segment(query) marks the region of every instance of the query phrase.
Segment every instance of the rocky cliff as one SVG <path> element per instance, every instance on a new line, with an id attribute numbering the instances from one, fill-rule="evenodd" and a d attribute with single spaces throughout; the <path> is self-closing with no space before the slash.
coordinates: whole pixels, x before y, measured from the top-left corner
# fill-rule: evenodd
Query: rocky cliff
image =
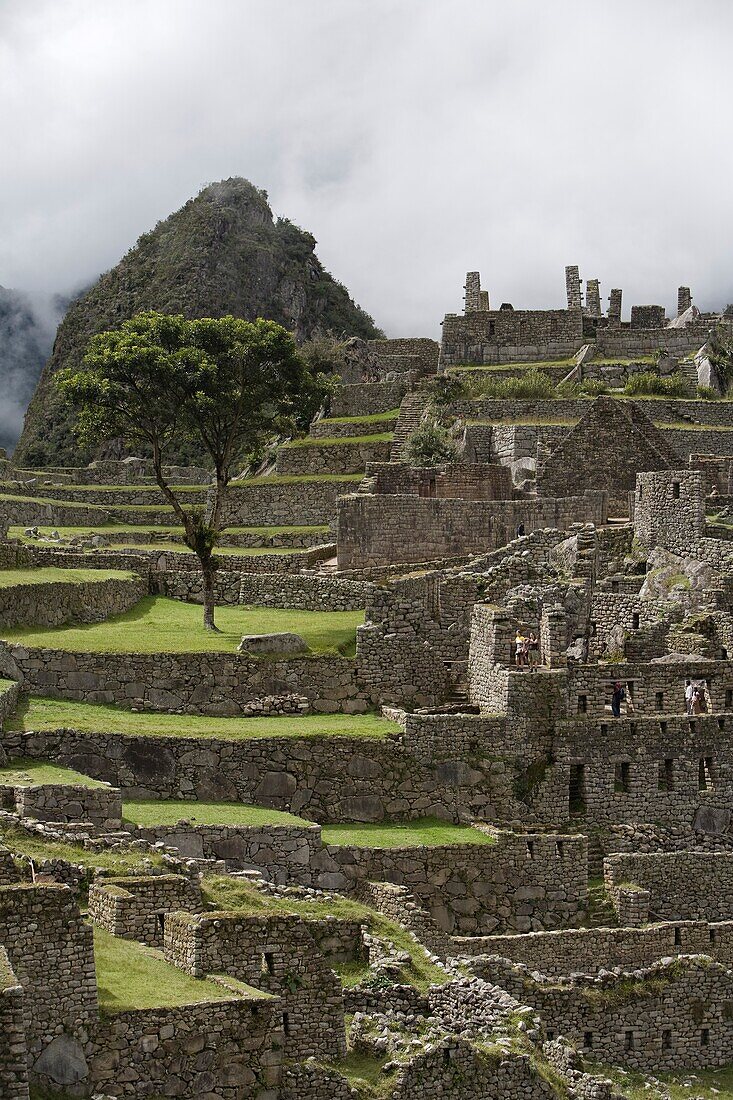
<path id="1" fill-rule="evenodd" d="M 58 330 L 54 347 L 27 411 L 23 432 L 15 453 L 15 462 L 25 466 L 77 464 L 93 457 L 79 449 L 72 432 L 69 411 L 60 403 L 51 380 L 59 369 L 81 364 L 90 336 L 113 327 L 141 310 L 152 309 L 191 317 L 233 315 L 251 319 L 261 316 L 277 321 L 296 333 L 300 341 L 325 330 L 368 338 L 380 335 L 371 318 L 352 301 L 346 289 L 325 271 L 314 252 L 315 238 L 285 219 L 274 220 L 266 195 L 244 179 L 234 178 L 207 186 L 200 194 L 139 239 L 135 247 L 70 308 Z"/>

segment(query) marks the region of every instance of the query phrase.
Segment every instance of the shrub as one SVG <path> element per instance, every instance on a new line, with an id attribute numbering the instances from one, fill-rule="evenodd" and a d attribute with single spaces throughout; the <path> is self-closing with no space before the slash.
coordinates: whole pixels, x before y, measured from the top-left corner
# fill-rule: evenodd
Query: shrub
<path id="1" fill-rule="evenodd" d="M 628 380 L 624 388 L 624 393 L 630 396 L 643 396 L 647 395 L 672 397 L 673 398 L 687 396 L 687 386 L 682 374 L 676 373 L 665 378 L 651 371 L 632 375 Z"/>
<path id="2" fill-rule="evenodd" d="M 708 347 L 708 357 L 716 373 L 724 393 L 729 396 L 733 380 L 733 338 L 720 334 L 713 337 L 710 341 Z"/>
<path id="3" fill-rule="evenodd" d="M 435 405 L 444 406 L 466 397 L 466 388 L 463 380 L 456 375 L 444 375 L 435 376 L 426 387 L 431 400 Z"/>
<path id="4" fill-rule="evenodd" d="M 473 396 L 480 397 L 506 399 L 553 399 L 556 395 L 556 388 L 552 378 L 535 368 L 530 368 L 523 371 L 519 377 L 513 377 L 501 380 L 495 378 L 481 379 L 471 379 L 469 383 Z"/>
<path id="5" fill-rule="evenodd" d="M 441 426 L 434 420 L 429 419 L 422 422 L 409 438 L 403 450 L 404 459 L 411 465 L 419 467 L 436 466 L 455 461 L 457 454 L 457 446 L 449 431 Z"/>
<path id="6" fill-rule="evenodd" d="M 720 396 L 718 392 L 712 387 L 704 385 L 699 385 L 697 388 L 697 397 L 704 400 L 717 400 Z"/>
<path id="7" fill-rule="evenodd" d="M 579 390 L 580 394 L 588 396 L 600 396 L 609 393 L 609 387 L 602 381 L 598 379 L 584 379 L 579 385 Z"/>

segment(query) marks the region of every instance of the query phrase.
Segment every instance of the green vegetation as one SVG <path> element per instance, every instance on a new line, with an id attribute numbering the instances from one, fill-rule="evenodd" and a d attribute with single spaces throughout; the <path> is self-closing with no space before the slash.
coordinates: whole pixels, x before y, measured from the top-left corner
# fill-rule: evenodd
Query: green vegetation
<path id="1" fill-rule="evenodd" d="M 307 827 L 312 823 L 289 813 L 241 803 L 186 801 L 179 800 L 130 800 L 123 803 L 123 819 L 139 826 L 174 825 L 183 819 L 197 825 L 232 825 L 255 826 L 284 825 Z"/>
<path id="2" fill-rule="evenodd" d="M 90 850 L 84 848 L 79 844 L 74 844 L 63 841 L 51 841 L 32 833 L 27 833 L 17 826 L 0 824 L 0 842 L 19 857 L 24 857 L 36 863 L 50 859 L 60 859 L 85 868 L 91 872 L 98 868 L 114 875 L 128 875 L 140 872 L 142 860 L 147 860 L 158 868 L 163 866 L 162 857 L 157 853 L 125 848 Z"/>
<path id="3" fill-rule="evenodd" d="M 215 557 L 228 556 L 257 557 L 267 555 L 281 555 L 304 553 L 306 549 L 287 547 L 233 547 L 216 545 Z M 100 549 L 96 552 L 100 554 L 109 554 L 121 549 L 145 551 L 161 551 L 165 552 L 191 555 L 191 551 L 183 544 L 171 542 L 153 542 L 149 543 L 123 542 L 109 547 Z"/>
<path id="4" fill-rule="evenodd" d="M 371 824 L 351 823 L 323 826 L 322 839 L 325 844 L 380 848 L 437 847 L 455 845 L 491 845 L 496 843 L 495 838 L 489 834 L 471 826 L 458 826 L 433 817 L 397 823 Z"/>
<path id="5" fill-rule="evenodd" d="M 282 446 L 287 449 L 307 447 L 327 446 L 328 447 L 355 446 L 374 443 L 391 441 L 393 437 L 393 432 L 382 432 L 382 433 L 359 436 L 320 437 L 310 436 L 290 441 Z"/>
<path id="6" fill-rule="evenodd" d="M 210 980 L 193 978 L 164 960 L 162 953 L 137 942 L 116 937 L 100 927 L 94 926 L 94 950 L 100 1010 L 109 1015 L 129 1010 L 177 1007 L 186 1005 L 237 999 L 235 988 L 239 990 L 239 996 L 262 999 L 268 996 L 240 982 L 228 980 L 226 988 Z"/>
<path id="7" fill-rule="evenodd" d="M 92 526 L 71 526 L 39 527 L 39 534 L 50 538 L 51 531 L 56 530 L 62 538 L 83 537 L 90 538 L 100 533 L 113 542 L 119 536 L 138 535 L 181 536 L 183 529 L 173 526 L 163 526 L 125 525 L 114 523 L 102 523 Z M 223 538 L 245 535 L 268 537 L 274 537 L 305 534 L 326 534 L 330 531 L 328 525 L 314 525 L 292 526 L 249 527 L 229 528 L 223 530 Z M 8 536 L 36 545 L 38 540 L 24 536 L 25 527 L 13 526 L 8 529 Z M 217 545 L 217 553 L 222 552 L 222 545 Z M 184 546 L 182 542 L 176 545 Z"/>
<path id="8" fill-rule="evenodd" d="M 449 431 L 433 419 L 425 419 L 409 437 L 403 449 L 403 459 L 413 467 L 432 467 L 455 461 L 457 454 L 456 442 Z"/>
<path id="9" fill-rule="evenodd" d="M 132 735 L 190 738 L 219 738 L 229 740 L 241 740 L 265 738 L 325 738 L 337 736 L 380 740 L 400 730 L 396 724 L 373 713 L 360 715 L 334 714 L 239 718 L 235 717 L 217 717 L 135 712 L 111 705 L 95 704 L 33 696 L 21 698 L 17 711 L 4 721 L 5 730 L 53 731 L 66 728 L 85 733 L 110 732 Z"/>
<path id="10" fill-rule="evenodd" d="M 129 580 L 134 579 L 134 574 L 128 571 L 73 568 L 44 567 L 38 568 L 0 570 L 0 588 L 11 587 L 17 585 L 29 585 L 52 583 L 78 584 L 111 580 Z"/>
<path id="11" fill-rule="evenodd" d="M 206 876 L 202 884 L 203 897 L 211 909 L 228 912 L 295 914 L 306 920 L 321 919 L 329 915 L 359 921 L 367 925 L 372 933 L 392 943 L 398 949 L 410 955 L 398 978 L 422 991 L 426 991 L 430 984 L 445 984 L 449 977 L 445 970 L 431 961 L 425 948 L 415 940 L 405 928 L 365 905 L 335 894 L 323 901 L 302 901 L 287 897 L 273 897 L 260 892 L 252 884 L 226 876 Z"/>
<path id="12" fill-rule="evenodd" d="M 473 398 L 524 399 L 543 400 L 555 398 L 556 388 L 553 379 L 534 364 L 518 377 L 509 377 L 503 380 L 487 375 L 486 379 L 479 376 L 465 378 L 466 393 Z"/>
<path id="13" fill-rule="evenodd" d="M 104 787 L 106 784 L 68 768 L 45 761 L 21 758 L 9 762 L 7 766 L 0 768 L 0 785 L 23 786 L 50 784 L 74 785 L 88 787 Z"/>
<path id="14" fill-rule="evenodd" d="M 259 486 L 291 484 L 335 482 L 349 482 L 360 481 L 363 477 L 363 473 L 353 474 L 323 474 L 291 475 L 272 474 L 244 479 L 234 483 L 234 488 L 238 490 L 244 488 L 255 488 Z"/>
<path id="15" fill-rule="evenodd" d="M 201 623 L 201 606 L 162 597 L 145 597 L 130 610 L 99 623 L 47 628 L 22 627 L 4 630 L 1 635 L 8 640 L 30 646 L 80 652 L 149 654 L 154 653 L 235 652 L 244 634 L 294 632 L 301 635 L 312 652 L 348 655 L 354 652 L 356 627 L 364 621 L 364 612 L 316 612 L 241 606 L 219 608 L 219 632 L 208 631 Z"/>
<path id="16" fill-rule="evenodd" d="M 375 424 L 387 421 L 396 421 L 399 415 L 399 407 L 383 412 L 359 416 L 326 417 L 317 422 L 321 425 L 352 423 Z"/>
<path id="17" fill-rule="evenodd" d="M 651 371 L 631 375 L 625 385 L 624 392 L 627 396 L 652 395 L 681 398 L 688 395 L 688 389 L 686 381 L 681 374 L 677 373 L 664 377 Z"/>
<path id="18" fill-rule="evenodd" d="M 387 1055 L 379 1056 L 351 1050 L 344 1059 L 327 1067 L 341 1074 L 357 1093 L 359 1100 L 388 1100 L 393 1090 L 396 1069 L 385 1073 L 384 1067 L 388 1060 Z"/>
<path id="19" fill-rule="evenodd" d="M 503 372 L 508 371 L 525 371 L 550 369 L 563 367 L 568 369 L 574 365 L 575 357 L 569 357 L 564 359 L 530 362 L 515 362 L 495 364 L 472 364 L 452 366 L 447 369 L 450 374 L 468 371 Z"/>

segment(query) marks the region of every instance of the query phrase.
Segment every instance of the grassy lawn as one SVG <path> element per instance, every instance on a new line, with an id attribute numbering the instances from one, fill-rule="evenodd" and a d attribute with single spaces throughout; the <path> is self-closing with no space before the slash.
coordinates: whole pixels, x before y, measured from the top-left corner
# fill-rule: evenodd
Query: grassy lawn
<path id="1" fill-rule="evenodd" d="M 106 787 L 104 783 L 70 769 L 44 761 L 22 758 L 10 762 L 7 766 L 0 768 L 0 785 L 27 786 L 46 784 L 80 785 L 86 787 Z"/>
<path id="2" fill-rule="evenodd" d="M 187 801 L 179 800 L 134 800 L 123 802 L 123 819 L 140 826 L 174 825 L 183 820 L 199 825 L 232 825 L 255 826 L 285 825 L 305 827 L 313 824 L 299 817 L 280 811 L 240 803 Z"/>
<path id="3" fill-rule="evenodd" d="M 124 580 L 133 579 L 134 575 L 130 572 L 117 570 L 102 570 L 96 569 L 45 567 L 46 568 L 0 570 L 0 588 L 31 584 L 57 583 L 76 584 L 109 580 Z"/>
<path id="4" fill-rule="evenodd" d="M 384 412 L 362 416 L 354 416 L 332 417 L 322 418 L 318 423 L 323 425 L 328 424 L 357 423 L 370 424 L 375 424 L 387 421 L 397 420 L 400 409 L 397 407 Z"/>
<path id="5" fill-rule="evenodd" d="M 323 844 L 381 848 L 438 847 L 452 845 L 490 845 L 495 843 L 494 837 L 470 826 L 456 826 L 433 817 L 400 823 L 372 824 L 353 823 L 324 826 L 322 830 Z"/>
<path id="6" fill-rule="evenodd" d="M 726 1066 L 714 1069 L 704 1070 L 697 1069 L 672 1073 L 655 1074 L 654 1077 L 663 1084 L 665 1091 L 661 1091 L 649 1082 L 648 1078 L 640 1073 L 625 1071 L 618 1067 L 603 1065 L 592 1065 L 586 1061 L 588 1071 L 610 1078 L 617 1089 L 629 1100 L 666 1100 L 667 1094 L 674 1100 L 688 1100 L 692 1097 L 707 1100 L 733 1100 L 733 1066 Z"/>
<path id="7" fill-rule="evenodd" d="M 109 547 L 100 549 L 98 553 L 112 553 L 120 549 L 172 552 L 191 556 L 193 552 L 182 543 L 159 541 L 147 543 L 129 542 L 117 543 Z M 239 547 L 217 546 L 215 553 L 219 556 L 231 556 L 254 557 L 266 555 L 280 555 L 306 553 L 306 549 L 287 547 Z"/>
<path id="8" fill-rule="evenodd" d="M 393 437 L 393 432 L 383 432 L 383 433 L 358 436 L 342 437 L 307 437 L 289 442 L 282 446 L 286 449 L 299 448 L 313 446 L 342 447 L 355 446 L 366 444 L 391 441 Z"/>
<path id="9" fill-rule="evenodd" d="M 357 920 L 368 926 L 373 933 L 389 941 L 410 957 L 400 974 L 401 980 L 424 992 L 432 984 L 445 984 L 449 977 L 443 969 L 432 962 L 426 950 L 400 925 L 367 906 L 347 898 L 334 895 L 323 901 L 304 901 L 286 897 L 273 897 L 260 892 L 252 884 L 226 876 L 206 876 L 202 883 L 203 898 L 216 910 L 230 912 L 296 914 L 307 920 L 319 920 L 330 915 L 346 919 Z"/>
<path id="10" fill-rule="evenodd" d="M 115 937 L 104 929 L 94 926 L 94 950 L 100 1010 L 108 1015 L 128 1010 L 163 1008 L 238 999 L 234 992 L 208 980 L 193 978 L 165 961 L 161 952 L 136 942 Z M 243 983 L 231 981 L 241 990 L 241 996 L 261 998 L 265 995 Z"/>
<path id="11" fill-rule="evenodd" d="M 39 534 L 48 538 L 54 529 L 64 538 L 79 537 L 91 537 L 101 532 L 106 538 L 112 538 L 116 536 L 153 534 L 162 535 L 182 535 L 182 528 L 175 526 L 148 526 L 140 525 L 131 530 L 130 526 L 113 523 L 100 523 L 93 526 L 56 526 L 38 527 Z M 269 537 L 318 533 L 328 533 L 329 529 L 327 525 L 310 525 L 297 526 L 243 527 L 227 528 L 223 533 L 227 535 L 249 535 Z M 28 528 L 21 526 L 13 526 L 8 529 L 8 536 L 32 544 L 37 544 L 37 539 L 25 538 L 24 531 Z"/>
<path id="12" fill-rule="evenodd" d="M 255 717 L 250 718 L 198 716 L 134 712 L 110 705 L 94 704 L 32 696 L 21 698 L 17 711 L 4 721 L 5 730 L 53 731 L 59 729 L 73 729 L 83 733 L 107 732 L 131 735 L 194 738 L 206 737 L 236 740 L 267 738 L 321 738 L 337 736 L 380 740 L 400 730 L 396 724 L 375 714 L 351 715 L 337 714 Z"/>
<path id="13" fill-rule="evenodd" d="M 574 366 L 575 358 L 566 358 L 557 360 L 529 362 L 520 362 L 489 364 L 464 364 L 447 367 L 446 373 L 452 374 L 467 371 L 501 372 L 505 371 L 553 368 L 568 367 Z"/>
<path id="14" fill-rule="evenodd" d="M 162 597 L 144 597 L 130 610 L 99 623 L 70 625 L 53 629 L 26 627 L 5 630 L 1 635 L 7 640 L 29 646 L 81 652 L 150 654 L 154 653 L 235 652 L 244 634 L 294 632 L 301 635 L 313 653 L 352 655 L 355 648 L 355 630 L 364 620 L 364 612 L 315 612 L 242 606 L 217 608 L 216 619 L 220 632 L 215 634 L 203 628 L 202 606 Z"/>
<path id="15" fill-rule="evenodd" d="M 333 482 L 357 482 L 363 479 L 363 472 L 353 474 L 330 474 L 308 475 L 284 475 L 274 474 L 251 478 L 231 483 L 231 490 L 245 488 L 272 485 Z"/>
<path id="16" fill-rule="evenodd" d="M 90 869 L 102 869 L 114 875 L 125 875 L 140 873 L 142 860 L 146 859 L 158 868 L 163 866 L 162 858 L 158 853 L 127 848 L 88 850 L 77 844 L 48 840 L 36 834 L 27 833 L 16 825 L 0 825 L 0 842 L 18 856 L 24 856 L 36 862 L 48 859 L 60 859 Z"/>

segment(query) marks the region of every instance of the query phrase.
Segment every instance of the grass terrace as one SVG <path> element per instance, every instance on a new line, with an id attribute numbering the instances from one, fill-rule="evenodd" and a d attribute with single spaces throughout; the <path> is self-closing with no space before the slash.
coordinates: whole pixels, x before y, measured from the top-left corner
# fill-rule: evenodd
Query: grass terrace
<path id="1" fill-rule="evenodd" d="M 335 714 L 262 717 L 217 717 L 135 712 L 109 705 L 87 703 L 31 696 L 21 698 L 17 711 L 4 721 L 5 730 L 48 731 L 71 729 L 84 733 L 116 733 L 146 737 L 215 738 L 233 741 L 266 738 L 310 738 L 347 737 L 359 739 L 381 740 L 399 731 L 399 725 L 374 713 L 357 715 Z"/>
<path id="2" fill-rule="evenodd" d="M 227 989 L 211 980 L 194 978 L 165 961 L 161 952 L 134 941 L 115 937 L 104 929 L 94 926 L 94 950 L 100 1012 L 108 1015 L 130 1010 L 180 1007 L 186 1005 L 234 1000 L 240 997 L 263 999 L 268 995 L 233 979 L 227 979 Z"/>
<path id="3" fill-rule="evenodd" d="M 268 826 L 283 825 L 306 827 L 313 823 L 291 814 L 271 809 L 240 803 L 173 800 L 130 800 L 123 803 L 123 814 L 124 820 L 143 827 L 175 825 L 184 820 L 196 825 Z"/>
<path id="4" fill-rule="evenodd" d="M 101 522 L 93 526 L 65 526 L 55 525 L 47 526 L 31 525 L 10 527 L 7 536 L 37 546 L 39 540 L 23 535 L 28 526 L 37 526 L 41 537 L 50 537 L 52 531 L 56 530 L 63 539 L 75 537 L 90 538 L 97 534 L 101 534 L 118 545 L 123 544 L 126 536 L 133 534 L 142 536 L 146 534 L 164 536 L 183 536 L 182 528 L 175 526 L 152 526 L 136 525 L 132 531 L 130 526 L 111 522 Z M 249 536 L 274 537 L 305 534 L 329 534 L 329 525 L 317 525 L 285 526 L 243 527 L 230 527 L 221 533 L 225 536 Z M 217 547 L 217 552 L 221 552 L 221 547 Z"/>
<path id="5" fill-rule="evenodd" d="M 316 422 L 321 425 L 330 424 L 359 423 L 368 424 L 375 424 L 392 421 L 397 419 L 400 411 L 398 407 L 383 412 L 361 416 L 326 417 Z"/>
<path id="6" fill-rule="evenodd" d="M 409 956 L 400 975 L 401 980 L 424 992 L 433 984 L 445 984 L 450 978 L 444 969 L 433 962 L 425 949 L 402 926 L 363 904 L 338 895 L 332 895 L 321 901 L 300 900 L 292 897 L 273 897 L 259 891 L 251 883 L 226 876 L 206 876 L 202 883 L 202 895 L 211 910 L 264 915 L 268 913 L 300 916 L 305 920 L 319 920 L 329 916 L 360 921 L 368 926 L 373 933 L 390 942 Z"/>
<path id="7" fill-rule="evenodd" d="M 675 1072 L 646 1075 L 607 1065 L 594 1065 L 587 1061 L 587 1071 L 611 1079 L 617 1091 L 630 1100 L 706 1100 L 733 1100 L 733 1066 L 725 1066 L 713 1069 L 692 1069 Z"/>
<path id="8" fill-rule="evenodd" d="M 93 788 L 106 787 L 107 784 L 68 768 L 45 761 L 21 758 L 9 762 L 7 766 L 0 768 L 0 785 L 14 786 L 59 785 L 73 785 Z"/>
<path id="9" fill-rule="evenodd" d="M 95 553 L 110 553 L 123 549 L 143 551 L 161 551 L 189 555 L 194 553 L 182 543 L 160 541 L 148 542 L 129 542 L 117 543 L 109 547 L 99 548 Z M 245 547 L 217 546 L 215 552 L 216 556 L 257 557 L 267 555 L 282 555 L 306 553 L 309 548 L 277 547 Z"/>
<path id="10" fill-rule="evenodd" d="M 357 482 L 363 479 L 363 472 L 353 474 L 325 474 L 291 475 L 273 474 L 245 479 L 231 483 L 230 489 L 236 489 L 272 485 L 335 482 Z M 325 442 L 322 440 L 312 439 L 308 442 L 315 444 Z M 336 442 L 342 443 L 343 439 L 339 437 Z"/>
<path id="11" fill-rule="evenodd" d="M 390 442 L 394 436 L 392 432 L 380 433 L 360 436 L 340 437 L 306 437 L 283 444 L 283 449 L 291 449 L 314 446 L 347 447 L 382 442 Z"/>
<path id="12" fill-rule="evenodd" d="M 468 371 L 505 372 L 505 371 L 557 369 L 563 367 L 569 369 L 575 364 L 575 357 L 546 361 L 524 362 L 516 362 L 489 364 L 485 363 L 453 365 L 446 368 L 446 374 L 460 373 Z"/>
<path id="13" fill-rule="evenodd" d="M 0 588 L 50 583 L 78 584 L 111 580 L 129 580 L 134 579 L 134 573 L 126 571 L 73 568 L 43 567 L 39 568 L 0 570 Z"/>
<path id="14" fill-rule="evenodd" d="M 201 605 L 153 596 L 143 598 L 130 610 L 99 623 L 77 624 L 55 628 L 22 627 L 3 630 L 2 637 L 9 641 L 27 646 L 79 652 L 152 654 L 157 653 L 235 653 L 243 635 L 279 632 L 294 632 L 301 635 L 313 654 L 333 654 L 352 657 L 355 652 L 355 630 L 364 620 L 364 611 L 338 612 L 305 611 L 242 606 L 217 608 L 216 617 L 220 632 L 216 633 L 204 629 Z"/>
<path id="15" fill-rule="evenodd" d="M 458 845 L 492 845 L 497 842 L 492 835 L 471 826 L 459 826 L 434 818 L 425 818 L 407 822 L 376 824 L 351 823 L 322 826 L 322 843 L 340 846 L 379 848 L 399 848 L 438 847 Z"/>

